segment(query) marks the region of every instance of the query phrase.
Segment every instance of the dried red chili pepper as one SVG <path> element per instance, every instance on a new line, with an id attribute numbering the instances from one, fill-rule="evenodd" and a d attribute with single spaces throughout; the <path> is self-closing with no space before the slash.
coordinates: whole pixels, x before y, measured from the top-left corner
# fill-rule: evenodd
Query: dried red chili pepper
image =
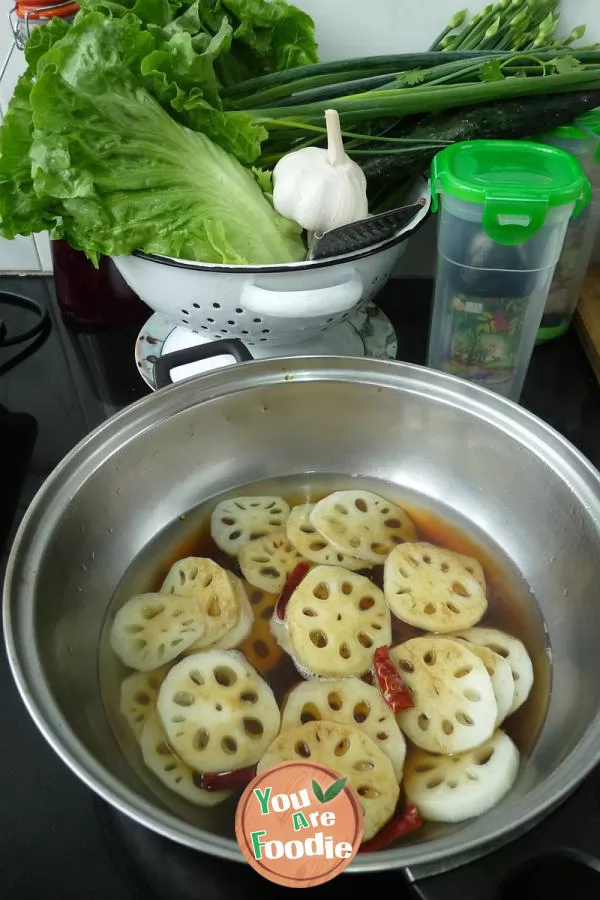
<path id="1" fill-rule="evenodd" d="M 422 826 L 423 822 L 416 806 L 410 805 L 403 810 L 393 819 L 376 835 L 370 840 L 361 845 L 359 852 L 375 852 L 383 849 L 398 839 L 416 830 Z"/>
<path id="2" fill-rule="evenodd" d="M 202 773 L 200 776 L 200 787 L 208 791 L 235 789 L 243 787 L 251 781 L 256 774 L 256 765 L 226 772 L 210 773 Z"/>
<path id="3" fill-rule="evenodd" d="M 374 656 L 374 670 L 380 692 L 390 709 L 395 713 L 405 709 L 414 708 L 414 702 L 410 691 L 403 681 L 390 656 L 389 649 L 386 645 L 376 648 Z"/>
<path id="4" fill-rule="evenodd" d="M 283 589 L 275 605 L 275 615 L 281 621 L 283 621 L 287 605 L 292 594 L 304 578 L 312 566 L 308 563 L 299 563 L 290 574 L 287 579 Z"/>

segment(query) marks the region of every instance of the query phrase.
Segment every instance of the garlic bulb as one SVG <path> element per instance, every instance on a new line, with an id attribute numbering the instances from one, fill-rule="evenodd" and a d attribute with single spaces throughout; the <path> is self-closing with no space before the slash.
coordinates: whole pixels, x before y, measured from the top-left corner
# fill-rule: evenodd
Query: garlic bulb
<path id="1" fill-rule="evenodd" d="M 282 215 L 296 222 L 309 232 L 322 233 L 364 218 L 368 215 L 368 204 L 366 192 L 366 179 L 361 168 L 347 156 L 344 150 L 338 113 L 334 110 L 327 110 L 325 114 L 328 140 L 327 149 L 308 147 L 287 154 L 276 165 L 273 172 L 273 202 L 276 210 Z"/>

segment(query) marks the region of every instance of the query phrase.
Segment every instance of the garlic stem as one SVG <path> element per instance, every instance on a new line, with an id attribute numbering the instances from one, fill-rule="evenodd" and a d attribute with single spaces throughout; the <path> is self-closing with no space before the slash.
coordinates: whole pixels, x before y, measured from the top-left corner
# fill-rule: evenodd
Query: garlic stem
<path id="1" fill-rule="evenodd" d="M 344 149 L 338 112 L 333 109 L 325 110 L 325 115 L 328 143 L 327 148 L 327 152 L 330 165 L 334 167 L 341 165 L 346 161 L 347 157 Z"/>

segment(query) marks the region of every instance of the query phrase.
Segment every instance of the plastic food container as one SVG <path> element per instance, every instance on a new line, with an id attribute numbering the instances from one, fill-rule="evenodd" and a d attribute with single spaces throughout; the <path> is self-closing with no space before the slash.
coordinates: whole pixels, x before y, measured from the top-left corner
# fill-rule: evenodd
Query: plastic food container
<path id="1" fill-rule="evenodd" d="M 597 108 L 585 114 L 578 119 L 576 124 L 583 130 L 589 133 L 600 140 L 600 108 Z M 596 235 L 590 261 L 591 266 L 600 266 L 600 230 Z M 596 162 L 600 167 L 600 148 L 596 155 Z M 597 201 L 600 202 L 600 195 Z"/>
<path id="2" fill-rule="evenodd" d="M 600 167 L 596 160 L 599 144 L 599 136 L 576 126 L 564 126 L 538 138 L 541 142 L 550 144 L 574 155 L 580 162 L 592 186 L 592 200 L 579 216 L 572 219 L 568 225 L 562 252 L 556 267 L 537 338 L 539 343 L 561 336 L 568 330 L 579 299 L 594 247 L 600 224 Z"/>
<path id="3" fill-rule="evenodd" d="M 579 213 L 590 199 L 591 188 L 578 159 L 557 148 L 525 141 L 476 141 L 453 144 L 439 153 L 432 163 L 433 210 L 440 203 L 437 279 L 428 350 L 428 366 L 482 385 L 515 401 L 519 398 L 569 220 L 574 212 Z"/>

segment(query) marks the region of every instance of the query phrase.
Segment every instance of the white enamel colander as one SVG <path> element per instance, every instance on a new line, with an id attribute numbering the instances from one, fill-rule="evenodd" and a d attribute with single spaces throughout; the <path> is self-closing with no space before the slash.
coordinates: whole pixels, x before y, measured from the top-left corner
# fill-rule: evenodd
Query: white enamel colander
<path id="1" fill-rule="evenodd" d="M 428 213 L 431 199 L 429 187 L 425 179 L 419 179 L 406 199 L 407 203 L 424 200 L 423 208 L 405 228 L 392 238 L 368 249 L 337 257 L 275 266 L 231 266 L 197 263 L 138 252 L 131 256 L 112 258 L 129 286 L 147 305 L 174 325 L 183 326 L 209 339 L 238 338 L 248 346 L 263 344 L 284 346 L 313 339 L 330 326 L 341 323 L 361 303 L 367 303 L 379 292 L 391 275 L 406 246 L 406 239 L 417 229 Z"/>

